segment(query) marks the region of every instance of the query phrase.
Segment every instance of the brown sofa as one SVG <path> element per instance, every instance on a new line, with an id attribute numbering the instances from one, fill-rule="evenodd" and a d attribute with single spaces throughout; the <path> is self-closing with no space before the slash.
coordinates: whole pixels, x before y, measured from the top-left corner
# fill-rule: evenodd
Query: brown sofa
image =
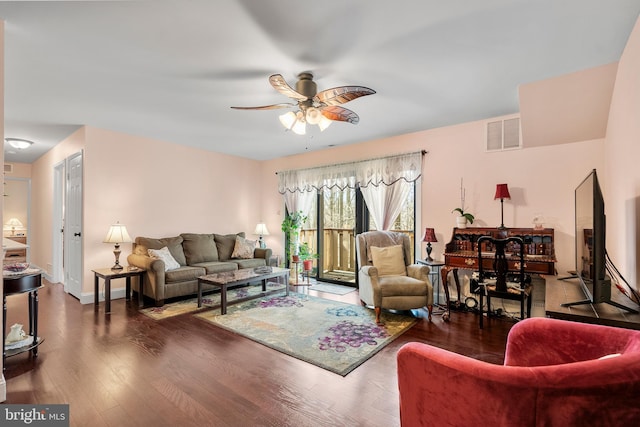
<path id="1" fill-rule="evenodd" d="M 157 306 L 162 306 L 167 299 L 183 296 L 195 295 L 197 291 L 197 278 L 202 275 L 219 272 L 231 271 L 244 268 L 252 268 L 268 265 L 273 250 L 256 248 L 253 253 L 253 258 L 232 258 L 237 236 L 244 238 L 246 233 L 222 235 L 218 234 L 184 233 L 178 236 L 162 238 L 136 237 L 132 253 L 127 257 L 128 265 L 145 269 L 144 295 L 154 300 Z M 172 256 L 181 265 L 177 269 L 165 271 L 165 263 L 161 259 L 149 257 L 148 249 L 160 249 L 167 247 Z M 133 290 L 138 291 L 137 283 L 133 283 Z M 212 290 L 212 286 L 204 290 Z"/>

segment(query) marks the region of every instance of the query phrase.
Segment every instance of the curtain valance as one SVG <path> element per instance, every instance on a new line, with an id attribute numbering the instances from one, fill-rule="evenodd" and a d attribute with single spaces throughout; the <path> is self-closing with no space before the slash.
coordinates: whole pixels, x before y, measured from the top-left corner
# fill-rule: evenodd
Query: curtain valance
<path id="1" fill-rule="evenodd" d="M 422 169 L 422 161 L 423 151 L 355 162 L 305 169 L 278 172 L 279 184 L 278 191 L 282 194 L 300 192 L 317 192 L 323 189 L 330 189 L 337 188 L 341 190 L 348 188 L 365 188 L 371 186 L 377 187 L 381 185 L 389 186 L 401 180 L 408 182 L 413 182 L 420 178 Z"/>

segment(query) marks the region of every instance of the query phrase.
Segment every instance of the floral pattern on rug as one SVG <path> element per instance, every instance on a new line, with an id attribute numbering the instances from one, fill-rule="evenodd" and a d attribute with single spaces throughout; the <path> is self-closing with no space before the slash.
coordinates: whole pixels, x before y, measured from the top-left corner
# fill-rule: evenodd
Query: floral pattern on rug
<path id="1" fill-rule="evenodd" d="M 209 309 L 220 306 L 220 292 L 216 291 L 213 293 L 207 294 L 203 296 L 203 307 L 198 308 L 197 303 L 197 298 L 190 298 L 169 303 L 161 307 L 150 307 L 141 309 L 140 312 L 156 320 L 160 320 L 205 309 Z M 227 292 L 227 301 L 230 302 L 262 293 L 262 286 L 260 284 L 229 289 Z M 284 284 L 272 282 L 267 282 L 267 292 L 276 291 L 280 289 L 284 290 Z"/>
<path id="2" fill-rule="evenodd" d="M 332 335 L 319 338 L 319 350 L 334 350 L 338 352 L 342 352 L 346 351 L 348 347 L 359 347 L 364 344 L 375 346 L 378 344 L 377 338 L 386 338 L 389 336 L 385 329 L 375 324 L 359 324 L 349 320 L 343 320 L 328 329 Z"/>
<path id="3" fill-rule="evenodd" d="M 374 311 L 364 307 L 292 292 L 287 296 L 268 296 L 236 304 L 229 307 L 226 315 L 221 315 L 218 310 L 210 310 L 197 313 L 195 317 L 293 357 L 343 376 L 347 374 L 370 358 L 416 323 L 416 318 L 394 314 L 385 311 L 381 314 L 382 326 L 376 324 Z M 217 333 L 213 329 L 207 333 Z"/>

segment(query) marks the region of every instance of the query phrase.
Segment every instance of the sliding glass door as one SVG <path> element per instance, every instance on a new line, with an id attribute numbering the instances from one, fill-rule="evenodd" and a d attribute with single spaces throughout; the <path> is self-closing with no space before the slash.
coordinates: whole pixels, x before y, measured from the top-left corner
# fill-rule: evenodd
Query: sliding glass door
<path id="1" fill-rule="evenodd" d="M 324 190 L 315 200 L 300 234 L 302 243 L 306 242 L 312 252 L 318 254 L 318 258 L 315 262 L 313 276 L 323 281 L 348 285 L 356 286 L 355 236 L 362 232 L 376 229 L 364 202 L 361 191 L 348 188 L 344 190 L 334 188 Z M 410 236 L 413 245 L 415 233 L 415 205 L 414 201 L 415 191 L 413 188 L 403 209 L 394 222 L 391 230 L 404 232 Z"/>

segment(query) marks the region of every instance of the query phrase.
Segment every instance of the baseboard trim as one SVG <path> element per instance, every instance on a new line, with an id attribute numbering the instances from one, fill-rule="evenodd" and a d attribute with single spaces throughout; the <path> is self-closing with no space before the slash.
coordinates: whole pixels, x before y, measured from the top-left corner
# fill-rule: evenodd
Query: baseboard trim
<path id="1" fill-rule="evenodd" d="M 111 300 L 121 299 L 126 297 L 126 288 L 119 288 L 115 289 L 111 289 Z M 80 300 L 81 304 L 94 304 L 94 298 L 95 292 L 90 292 L 88 293 L 82 293 Z M 99 291 L 99 302 L 104 302 L 104 295 L 103 291 Z"/>

